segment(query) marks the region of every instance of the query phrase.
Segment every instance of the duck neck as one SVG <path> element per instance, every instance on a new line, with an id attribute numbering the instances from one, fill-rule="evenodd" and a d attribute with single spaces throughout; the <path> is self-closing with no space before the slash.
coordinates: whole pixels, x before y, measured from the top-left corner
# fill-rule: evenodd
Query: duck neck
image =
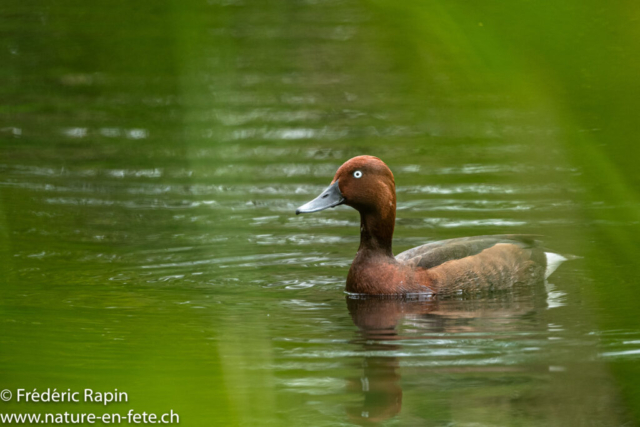
<path id="1" fill-rule="evenodd" d="M 358 252 L 363 255 L 381 255 L 387 257 L 394 258 L 392 251 L 392 241 L 395 223 L 395 200 L 386 206 L 388 207 L 380 210 L 360 211 L 361 221 L 361 233 L 360 246 Z"/>

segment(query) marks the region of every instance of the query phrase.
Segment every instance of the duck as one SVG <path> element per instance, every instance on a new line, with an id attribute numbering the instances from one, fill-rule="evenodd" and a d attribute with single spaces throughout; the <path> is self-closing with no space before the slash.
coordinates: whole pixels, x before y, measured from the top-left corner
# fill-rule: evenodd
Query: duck
<path id="1" fill-rule="evenodd" d="M 378 295 L 397 295 L 418 294 L 441 295 L 479 292 L 509 289 L 519 284 L 530 284 L 543 281 L 551 275 L 566 258 L 557 254 L 544 251 L 538 236 L 525 234 L 484 235 L 451 239 L 429 243 L 405 251 L 394 257 L 392 244 L 396 215 L 396 195 L 394 175 L 386 164 L 376 156 L 362 155 L 350 159 L 339 167 L 330 185 L 314 199 L 296 209 L 296 214 L 308 214 L 343 205 L 353 208 L 360 213 L 360 245 L 348 272 L 345 291 L 349 294 Z"/>

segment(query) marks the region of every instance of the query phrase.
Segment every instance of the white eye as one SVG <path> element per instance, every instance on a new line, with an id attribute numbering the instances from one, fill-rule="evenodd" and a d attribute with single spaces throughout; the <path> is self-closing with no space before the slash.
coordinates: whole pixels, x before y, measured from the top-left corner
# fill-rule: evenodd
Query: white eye
<path id="1" fill-rule="evenodd" d="M 358 170 L 353 173 L 353 176 L 356 178 L 361 178 L 363 174 L 362 173 L 362 172 Z"/>

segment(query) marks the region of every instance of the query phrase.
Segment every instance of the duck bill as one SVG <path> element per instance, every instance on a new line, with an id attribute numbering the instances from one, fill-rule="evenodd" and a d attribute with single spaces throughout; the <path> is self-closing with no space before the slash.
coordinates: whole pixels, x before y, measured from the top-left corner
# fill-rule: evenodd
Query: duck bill
<path id="1" fill-rule="evenodd" d="M 344 198 L 339 188 L 338 181 L 337 179 L 335 182 L 328 187 L 317 197 L 311 201 L 297 208 L 296 214 L 317 212 L 325 209 L 334 207 L 344 203 Z"/>

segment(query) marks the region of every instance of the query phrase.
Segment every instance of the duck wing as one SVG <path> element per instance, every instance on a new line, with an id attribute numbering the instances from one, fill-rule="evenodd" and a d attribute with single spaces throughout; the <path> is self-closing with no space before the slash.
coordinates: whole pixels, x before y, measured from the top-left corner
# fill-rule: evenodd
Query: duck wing
<path id="1" fill-rule="evenodd" d="M 477 254 L 449 261 L 424 271 L 428 274 L 432 287 L 437 293 L 444 294 L 456 292 L 471 292 L 509 289 L 518 284 L 527 285 L 532 285 L 544 279 L 546 263 L 545 254 L 539 246 L 524 248 L 517 244 L 503 242 L 499 242 Z"/>
<path id="2" fill-rule="evenodd" d="M 488 235 L 451 239 L 431 243 L 416 247 L 403 252 L 396 256 L 396 260 L 401 263 L 409 266 L 430 269 L 441 265 L 448 261 L 457 260 L 478 254 L 485 250 L 493 247 L 498 244 L 507 244 L 514 245 L 521 249 L 536 249 L 540 248 L 540 243 L 536 238 L 541 236 L 531 235 L 509 234 L 502 235 Z"/>

